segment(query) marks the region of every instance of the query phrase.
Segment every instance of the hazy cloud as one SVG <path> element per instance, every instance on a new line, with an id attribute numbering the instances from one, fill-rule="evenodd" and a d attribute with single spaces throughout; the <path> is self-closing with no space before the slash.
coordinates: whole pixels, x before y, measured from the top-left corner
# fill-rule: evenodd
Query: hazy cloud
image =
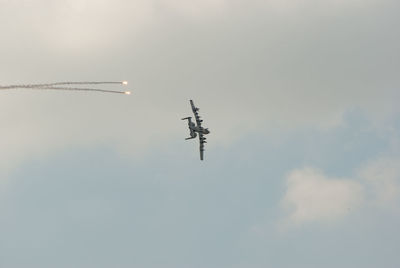
<path id="1" fill-rule="evenodd" d="M 290 223 L 299 224 L 316 221 L 320 222 L 336 220 L 345 216 L 349 210 L 357 208 L 362 204 L 364 197 L 363 188 L 359 183 L 346 179 L 334 178 L 330 178 L 317 170 L 309 168 L 297 170 L 290 173 L 287 178 L 287 190 L 283 200 L 283 205 L 289 212 L 288 219 Z"/>

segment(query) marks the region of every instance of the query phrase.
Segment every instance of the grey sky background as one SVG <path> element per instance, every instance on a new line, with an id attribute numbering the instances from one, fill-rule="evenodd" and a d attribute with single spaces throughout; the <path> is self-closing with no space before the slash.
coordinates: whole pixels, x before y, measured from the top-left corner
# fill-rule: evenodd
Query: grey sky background
<path id="1" fill-rule="evenodd" d="M 400 238 L 395 232 L 400 219 L 398 210 L 400 192 L 399 119 L 399 2 L 386 0 L 266 1 L 107 1 L 8 1 L 0 0 L 1 61 L 0 80 L 2 85 L 62 81 L 129 80 L 130 96 L 67 92 L 37 92 L 22 90 L 1 92 L 0 189 L 0 228 L 3 238 L 0 243 L 0 267 L 298 267 L 382 267 L 398 267 L 400 262 L 395 251 Z M 196 143 L 185 143 L 186 125 L 180 118 L 190 115 L 189 99 L 194 99 L 212 132 L 207 147 L 205 163 L 199 163 Z"/>
<path id="2" fill-rule="evenodd" d="M 395 31 L 397 3 L 393 1 L 308 1 L 301 3 L 294 1 L 248 1 L 197 1 L 187 4 L 170 1 L 99 2 L 85 1 L 16 1 L 2 3 L 3 52 L 2 79 L 3 84 L 69 80 L 127 79 L 135 93 L 135 100 L 101 96 L 80 96 L 65 94 L 60 98 L 58 94 L 24 94 L 16 96 L 14 92 L 4 93 L 2 106 L 6 117 L 10 114 L 31 122 L 29 127 L 24 123 L 5 128 L 13 138 L 19 127 L 42 133 L 35 136 L 36 143 L 43 137 L 42 146 L 50 149 L 55 146 L 62 146 L 73 138 L 89 140 L 102 139 L 123 140 L 123 146 L 154 143 L 180 131 L 181 125 L 175 121 L 175 116 L 180 116 L 188 98 L 195 98 L 212 116 L 208 122 L 216 131 L 215 137 L 218 142 L 229 142 L 247 132 L 306 126 L 330 127 L 340 123 L 344 112 L 349 109 L 360 109 L 376 122 L 384 122 L 397 111 L 397 98 L 398 36 Z M 53 112 L 63 102 L 70 102 L 65 114 L 78 116 L 82 120 L 64 119 Z M 25 155 L 31 139 L 23 134 L 15 146 L 22 146 Z M 79 131 L 79 135 L 65 133 L 65 129 Z M 119 104 L 104 109 L 111 101 Z"/>

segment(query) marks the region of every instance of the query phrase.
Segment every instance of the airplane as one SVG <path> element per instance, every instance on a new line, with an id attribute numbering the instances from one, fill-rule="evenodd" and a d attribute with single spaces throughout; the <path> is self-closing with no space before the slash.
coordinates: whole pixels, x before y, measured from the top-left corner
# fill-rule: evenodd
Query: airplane
<path id="1" fill-rule="evenodd" d="M 192 100 L 190 100 L 191 107 L 195 117 L 196 123 L 192 122 L 192 117 L 188 117 L 181 119 L 184 120 L 188 120 L 188 125 L 190 132 L 190 137 L 185 139 L 186 140 L 193 139 L 197 137 L 197 133 L 199 135 L 200 147 L 200 159 L 203 160 L 204 158 L 204 144 L 207 143 L 205 137 L 203 137 L 211 132 L 207 128 L 203 128 L 201 124 L 203 121 L 198 114 L 199 108 L 195 107 L 195 106 Z"/>

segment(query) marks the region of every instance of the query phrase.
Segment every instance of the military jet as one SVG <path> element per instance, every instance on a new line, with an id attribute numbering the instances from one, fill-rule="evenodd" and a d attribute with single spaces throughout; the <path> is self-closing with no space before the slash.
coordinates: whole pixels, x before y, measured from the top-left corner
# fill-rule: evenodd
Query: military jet
<path id="1" fill-rule="evenodd" d="M 198 114 L 199 108 L 195 107 L 195 106 L 192 100 L 190 100 L 191 107 L 195 117 L 196 123 L 192 122 L 192 117 L 188 117 L 181 119 L 184 120 L 188 120 L 188 125 L 190 132 L 190 137 L 185 140 L 193 139 L 197 137 L 197 133 L 199 135 L 200 147 L 200 159 L 203 160 L 204 156 L 204 145 L 206 142 L 206 138 L 203 136 L 209 134 L 210 132 L 207 128 L 203 128 L 201 124 L 203 121 Z"/>

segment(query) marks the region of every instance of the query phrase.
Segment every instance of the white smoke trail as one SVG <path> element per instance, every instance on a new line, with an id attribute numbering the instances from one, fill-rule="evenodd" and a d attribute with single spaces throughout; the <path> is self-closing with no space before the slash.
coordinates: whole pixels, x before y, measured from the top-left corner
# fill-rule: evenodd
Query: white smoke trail
<path id="1" fill-rule="evenodd" d="M 91 88 L 83 88 L 65 87 L 48 86 L 44 87 L 38 87 L 34 86 L 36 87 L 29 87 L 25 89 L 40 90 L 51 90 L 70 91 L 90 91 L 95 92 L 110 93 L 125 94 L 129 94 L 129 91 L 123 91 L 107 90 Z"/>
<path id="2" fill-rule="evenodd" d="M 127 81 L 120 81 L 118 82 L 61 82 L 41 84 L 28 84 L 16 85 L 0 86 L 0 90 L 21 89 L 47 90 L 78 91 L 87 91 L 107 93 L 126 94 L 130 94 L 130 92 L 128 91 L 106 90 L 104 89 L 90 88 L 66 87 L 59 87 L 65 85 L 65 86 L 70 85 L 97 85 L 112 84 L 127 85 Z"/>
<path id="3" fill-rule="evenodd" d="M 60 82 L 44 84 L 34 84 L 28 85 L 26 86 L 33 87 L 40 87 L 45 86 L 43 87 L 51 86 L 70 85 L 99 85 L 114 84 L 123 85 L 127 85 L 127 82 L 125 81 L 112 82 L 108 81 L 110 82 Z"/>

